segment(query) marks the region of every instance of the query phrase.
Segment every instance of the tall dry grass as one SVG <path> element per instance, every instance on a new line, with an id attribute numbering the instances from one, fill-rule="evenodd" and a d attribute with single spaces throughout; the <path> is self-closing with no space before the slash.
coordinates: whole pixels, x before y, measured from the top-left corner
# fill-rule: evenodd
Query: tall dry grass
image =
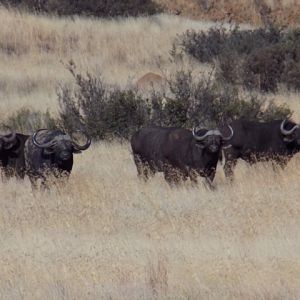
<path id="1" fill-rule="evenodd" d="M 146 183 L 138 181 L 128 145 L 99 143 L 85 153 L 76 157 L 74 171 L 69 183 L 63 187 L 53 188 L 50 192 L 33 194 L 28 181 L 1 183 L 0 224 L 1 247 L 0 252 L 0 299 L 249 299 L 298 299 L 300 295 L 300 241 L 298 231 L 300 223 L 299 188 L 299 156 L 291 161 L 286 170 L 274 173 L 271 166 L 263 164 L 250 168 L 241 163 L 237 168 L 235 184 L 231 185 L 224 181 L 222 170 L 218 173 L 215 192 L 207 191 L 200 183 L 199 188 L 193 188 L 188 184 L 178 188 L 170 188 L 159 175 Z"/>
<path id="2" fill-rule="evenodd" d="M 260 164 L 251 168 L 241 162 L 238 166 L 234 185 L 227 183 L 220 168 L 216 180 L 217 191 L 207 191 L 201 183 L 194 189 L 189 183 L 177 188 L 170 188 L 159 175 L 146 183 L 138 180 L 128 144 L 100 143 L 75 158 L 74 170 L 67 185 L 54 187 L 48 192 L 33 193 L 28 180 L 0 182 L 0 299 L 291 299 L 299 299 L 300 293 L 299 183 L 299 156 L 295 157 L 285 170 L 274 171 L 269 164 Z M 101 71 L 108 82 L 124 85 L 131 83 L 145 73 L 171 69 L 169 50 L 174 37 L 188 28 L 203 29 L 212 24 L 164 15 L 149 18 L 103 21 L 83 19 L 58 19 L 17 13 L 1 9 L 0 14 L 0 119 L 26 104 L 45 111 L 48 107 L 54 112 L 57 108 L 55 85 L 60 82 L 70 82 L 71 78 L 60 62 L 73 58 L 83 70 Z M 298 123 L 300 117 L 299 94 L 282 93 L 275 96 L 276 101 L 292 103 Z M 191 65 L 202 70 L 203 66 L 185 60 L 183 68 Z"/>
<path id="3" fill-rule="evenodd" d="M 42 17 L 0 9 L 0 18 L 1 22 L 0 37 L 0 100 L 1 116 L 9 109 L 13 110 L 24 103 L 45 110 L 45 103 L 54 112 L 57 106 L 55 88 L 58 83 L 72 81 L 71 77 L 63 64 L 72 59 L 76 62 L 77 66 L 83 70 L 102 74 L 108 83 L 124 86 L 135 83 L 137 79 L 148 72 L 165 73 L 169 72 L 171 67 L 169 51 L 175 36 L 190 28 L 197 29 L 209 28 L 214 23 L 193 21 L 185 18 L 165 15 L 160 15 L 147 18 L 131 18 L 115 20 L 97 20 L 80 18 L 66 19 L 60 19 L 53 17 Z M 193 64 L 187 60 L 186 64 Z"/>

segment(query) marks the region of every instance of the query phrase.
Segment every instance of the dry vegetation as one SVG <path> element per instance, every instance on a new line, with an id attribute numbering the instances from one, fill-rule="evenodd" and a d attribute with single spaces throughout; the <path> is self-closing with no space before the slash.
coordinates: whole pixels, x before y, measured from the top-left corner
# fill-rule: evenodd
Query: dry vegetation
<path id="1" fill-rule="evenodd" d="M 162 4 L 171 12 L 179 12 L 183 15 L 195 18 L 196 19 L 203 19 L 219 21 L 227 21 L 231 20 L 239 22 L 261 25 L 265 21 L 262 15 L 267 13 L 267 15 L 278 23 L 284 25 L 300 24 L 300 4 L 298 0 L 227 0 L 223 1 L 217 0 L 155 0 L 155 2 Z"/>
<path id="2" fill-rule="evenodd" d="M 122 19 L 118 21 L 100 21 L 85 19 L 61 19 L 41 17 L 0 10 L 1 27 L 0 34 L 0 68 L 1 102 L 1 114 L 8 110 L 15 109 L 25 104 L 44 109 L 46 105 L 54 110 L 57 104 L 55 93 L 55 88 L 58 83 L 72 80 L 62 63 L 66 63 L 71 59 L 75 60 L 77 65 L 85 70 L 96 72 L 101 72 L 106 80 L 111 83 L 116 83 L 123 86 L 134 82 L 141 76 L 150 71 L 159 72 L 168 70 L 169 63 L 169 52 L 173 40 L 177 33 L 181 33 L 189 28 L 200 29 L 209 27 L 213 23 L 204 23 L 193 21 L 178 17 L 161 15 L 148 18 L 132 19 Z"/>
<path id="3" fill-rule="evenodd" d="M 198 189 L 187 184 L 178 188 L 170 188 L 159 175 L 146 184 L 138 180 L 128 144 L 98 143 L 83 154 L 75 157 L 75 166 L 68 185 L 55 187 L 50 192 L 33 194 L 28 179 L 24 183 L 14 180 L 0 184 L 0 233 L 1 239 L 0 262 L 0 299 L 237 299 L 300 299 L 300 238 L 298 233 L 300 224 L 299 187 L 299 156 L 295 157 L 284 171 L 275 172 L 269 164 L 260 164 L 251 168 L 241 163 L 236 170 L 236 179 L 233 186 L 226 182 L 220 169 L 216 181 L 217 191 L 209 192 L 200 184 Z M 70 20 L 31 16 L 0 10 L 0 97 L 1 119 L 25 104 L 45 111 L 49 107 L 53 113 L 57 110 L 55 87 L 58 82 L 70 82 L 71 78 L 60 62 L 73 58 L 85 70 L 100 71 L 109 83 L 130 84 L 147 72 L 169 71 L 169 52 L 174 37 L 188 28 L 207 28 L 210 24 L 169 16 L 113 21 L 101 21 L 82 19 Z M 287 101 L 295 111 L 295 119 L 300 122 L 299 94 L 282 93 L 275 96 L 278 102 Z M 204 69 L 194 62 L 186 61 L 184 67 L 192 65 L 196 68 Z"/>
<path id="4" fill-rule="evenodd" d="M 208 192 L 201 184 L 198 189 L 187 186 L 172 190 L 159 176 L 146 184 L 138 181 L 128 145 L 102 143 L 77 158 L 74 172 L 67 187 L 54 189 L 47 194 L 33 195 L 28 180 L 23 184 L 14 181 L 1 185 L 1 242 L 0 299 L 217 299 L 296 299 L 300 297 L 299 230 L 299 159 L 293 160 L 285 172 L 274 173 L 269 165 L 261 165 L 251 169 L 242 164 L 238 167 L 235 185 L 231 186 L 225 183 L 221 173 L 217 179 L 218 191 Z"/>

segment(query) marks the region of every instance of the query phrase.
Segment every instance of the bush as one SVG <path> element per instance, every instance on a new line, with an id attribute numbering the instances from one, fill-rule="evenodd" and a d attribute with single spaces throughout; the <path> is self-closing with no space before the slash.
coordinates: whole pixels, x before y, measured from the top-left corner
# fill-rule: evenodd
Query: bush
<path id="1" fill-rule="evenodd" d="M 225 51 L 225 48 L 219 56 L 218 59 L 215 63 L 216 69 L 215 75 L 216 79 L 221 81 L 222 82 L 226 82 L 233 85 L 239 85 L 243 84 L 244 68 L 243 63 L 244 65 L 244 60 L 234 52 L 227 48 Z"/>
<path id="2" fill-rule="evenodd" d="M 140 97 L 136 91 L 130 90 L 122 90 L 117 87 L 111 87 L 105 84 L 101 78 L 93 76 L 88 73 L 84 76 L 80 74 L 76 73 L 76 65 L 71 61 L 67 67 L 75 79 L 76 87 L 75 91 L 65 86 L 61 86 L 58 91 L 58 97 L 61 109 L 60 114 L 60 125 L 68 131 L 72 131 L 78 129 L 83 129 L 89 134 L 96 139 L 102 139 L 117 136 L 127 138 L 138 128 L 148 122 L 150 113 L 146 102 Z"/>
<path id="3" fill-rule="evenodd" d="M 133 16 L 144 15 L 152 15 L 162 11 L 162 7 L 158 5 L 151 0 L 128 0 L 130 1 L 116 0 L 111 1 L 103 0 L 28 0 L 0 0 L 0 4 L 24 8 L 31 11 L 60 15 L 81 15 L 99 17 Z"/>
<path id="4" fill-rule="evenodd" d="M 247 57 L 244 63 L 244 71 L 243 82 L 246 87 L 251 88 L 257 88 L 265 92 L 275 92 L 281 80 L 281 75 L 283 71 L 284 66 L 283 64 L 285 59 L 286 49 L 281 45 L 276 45 L 263 48 L 257 49 Z"/>
<path id="5" fill-rule="evenodd" d="M 50 115 L 49 111 L 43 112 L 33 110 L 29 108 L 22 108 L 17 111 L 10 116 L 2 123 L 0 125 L 1 128 L 7 127 L 11 128 L 21 133 L 32 133 L 37 130 L 43 128 L 54 129 L 56 126 L 56 120 Z"/>
<path id="6" fill-rule="evenodd" d="M 277 106 L 271 102 L 267 102 L 266 98 L 256 93 L 251 93 L 241 90 L 235 86 L 224 82 L 216 81 L 210 78 L 208 80 L 204 79 L 199 80 L 194 86 L 194 90 L 192 91 L 193 105 L 189 120 L 192 124 L 209 122 L 209 124 L 207 125 L 216 126 L 221 123 L 228 122 L 240 118 L 247 118 L 248 120 L 259 121 L 264 121 L 272 119 L 283 118 L 291 115 L 291 111 L 284 106 Z"/>
<path id="7" fill-rule="evenodd" d="M 226 41 L 226 30 L 220 26 L 215 28 L 211 28 L 208 32 L 203 31 L 197 32 L 193 30 L 189 30 L 178 38 L 178 42 L 184 51 L 198 60 L 203 63 L 208 62 L 212 62 L 215 57 L 221 53 Z"/>
<path id="8" fill-rule="evenodd" d="M 268 103 L 265 98 L 257 94 L 240 91 L 237 87 L 227 83 L 214 80 L 212 76 L 204 77 L 197 81 L 193 80 L 191 72 L 178 71 L 169 79 L 171 98 L 154 91 L 149 99 L 144 99 L 136 90 L 124 90 L 106 85 L 100 77 L 93 76 L 88 73 L 84 76 L 76 72 L 75 64 L 70 61 L 68 68 L 75 80 L 76 85 L 75 89 L 62 85 L 58 91 L 58 96 L 61 106 L 60 116 L 58 122 L 68 133 L 78 129 L 83 129 L 95 139 L 109 139 L 113 137 L 129 138 L 139 127 L 150 125 L 191 128 L 196 125 L 215 127 L 224 122 L 228 122 L 238 118 L 245 117 L 251 120 L 268 120 L 289 117 L 291 112 L 286 106 L 277 106 L 273 103 Z"/>
<path id="9" fill-rule="evenodd" d="M 156 123 L 168 126 L 177 126 L 190 128 L 198 124 L 207 127 L 215 127 L 222 123 L 231 121 L 240 118 L 245 118 L 255 121 L 268 121 L 274 119 L 279 119 L 291 116 L 291 111 L 285 106 L 276 106 L 273 102 L 269 102 L 262 96 L 256 93 L 251 93 L 244 91 L 240 91 L 236 86 L 223 82 L 214 80 L 211 75 L 207 78 L 203 77 L 197 81 L 193 81 L 190 72 L 185 72 L 179 71 L 170 82 L 173 98 L 168 98 L 164 97 L 164 103 L 156 108 L 161 110 L 155 113 L 163 118 Z M 156 98 L 156 103 L 163 103 L 158 101 Z"/>
<path id="10" fill-rule="evenodd" d="M 277 28 L 273 27 L 266 29 L 241 30 L 240 31 L 238 25 L 228 30 L 221 26 L 211 28 L 207 31 L 201 31 L 197 32 L 193 30 L 189 30 L 178 37 L 177 44 L 188 54 L 192 56 L 201 62 L 211 62 L 221 54 L 229 50 L 235 54 L 242 55 L 246 55 L 252 53 L 253 50 L 278 43 L 281 36 L 281 30 Z"/>
<path id="11" fill-rule="evenodd" d="M 191 97 L 192 87 L 192 76 L 191 72 L 186 72 L 180 71 L 176 72 L 169 82 L 170 90 L 174 97 L 172 98 L 168 98 L 164 97 L 164 103 L 162 115 L 164 119 L 161 122 L 166 126 L 183 127 L 188 121 L 188 115 L 189 101 Z"/>
<path id="12" fill-rule="evenodd" d="M 286 33 L 283 39 L 283 43 L 288 50 L 285 56 L 285 59 L 283 65 L 283 72 L 281 76 L 281 80 L 289 89 L 300 90 L 300 29 L 295 29 Z"/>
<path id="13" fill-rule="evenodd" d="M 217 62 L 216 74 L 216 78 L 227 81 L 228 83 L 242 85 L 249 89 L 258 89 L 264 92 L 274 92 L 278 89 L 278 85 L 283 83 L 290 89 L 300 90 L 300 29 L 294 29 L 289 31 L 274 27 L 262 28 L 250 30 L 241 30 L 237 27 L 227 30 L 221 27 L 211 28 L 208 32 L 200 31 L 201 32 L 188 31 L 177 39 L 176 45 L 179 45 L 183 51 L 192 56 L 201 62 Z"/>

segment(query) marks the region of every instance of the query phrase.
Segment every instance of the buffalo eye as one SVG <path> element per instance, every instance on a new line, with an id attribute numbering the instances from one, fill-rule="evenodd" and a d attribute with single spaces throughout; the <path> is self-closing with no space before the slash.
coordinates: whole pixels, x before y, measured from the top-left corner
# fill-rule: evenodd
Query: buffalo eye
<path id="1" fill-rule="evenodd" d="M 49 155 L 54 153 L 54 148 L 51 147 L 43 149 L 45 155 Z"/>

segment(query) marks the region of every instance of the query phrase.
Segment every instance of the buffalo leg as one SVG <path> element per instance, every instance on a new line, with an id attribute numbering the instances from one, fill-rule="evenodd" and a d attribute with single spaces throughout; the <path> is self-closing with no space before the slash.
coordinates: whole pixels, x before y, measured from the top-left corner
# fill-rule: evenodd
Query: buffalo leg
<path id="1" fill-rule="evenodd" d="M 276 168 L 281 167 L 279 168 L 283 170 L 287 165 L 290 159 L 289 157 L 284 158 L 282 157 L 278 157 L 272 160 L 272 166 L 274 171 L 275 171 L 279 170 Z"/>
<path id="2" fill-rule="evenodd" d="M 164 172 L 164 177 L 167 182 L 171 185 L 173 184 L 177 185 L 178 184 L 187 178 L 187 176 L 181 171 L 176 168 L 175 168 L 168 164 L 165 164 L 163 172 Z"/>
<path id="3" fill-rule="evenodd" d="M 5 181 L 13 177 L 14 173 L 14 170 L 10 167 L 6 167 L 8 168 L 3 168 L 3 180 Z"/>
<path id="4" fill-rule="evenodd" d="M 209 175 L 205 177 L 207 186 L 209 190 L 215 190 L 215 185 L 214 187 L 213 182 L 215 175 L 215 168 Z"/>
<path id="5" fill-rule="evenodd" d="M 197 181 L 196 176 L 198 175 L 205 178 L 205 187 L 210 190 L 214 190 L 215 188 L 213 184 L 214 176 L 215 178 L 216 169 L 214 168 L 206 170 L 204 172 L 199 170 L 196 172 L 194 172 L 195 179 L 195 183 L 197 183 Z M 192 178 L 191 179 L 192 181 Z"/>
<path id="6" fill-rule="evenodd" d="M 147 180 L 156 173 L 154 171 L 151 167 L 149 163 L 141 159 L 139 155 L 134 155 L 134 162 L 135 162 L 138 174 L 138 177 L 142 178 L 146 181 Z"/>
<path id="7" fill-rule="evenodd" d="M 47 178 L 45 174 L 43 173 L 29 173 L 28 175 L 31 185 L 32 189 L 34 192 L 38 190 L 40 188 L 42 190 L 46 190 L 48 185 L 47 184 Z M 39 186 L 39 182 L 40 180 L 40 184 Z"/>
<path id="8" fill-rule="evenodd" d="M 198 173 L 194 170 L 190 170 L 189 173 L 189 177 L 191 182 L 193 186 L 196 186 L 198 183 L 197 176 L 198 178 Z"/>
<path id="9" fill-rule="evenodd" d="M 31 182 L 31 187 L 34 192 L 38 189 L 38 178 L 33 176 L 29 176 L 30 184 Z"/>
<path id="10" fill-rule="evenodd" d="M 233 179 L 233 170 L 235 167 L 237 163 L 237 160 L 235 159 L 231 159 L 233 160 L 226 160 L 224 166 L 224 172 L 226 177 L 230 179 L 231 182 Z"/>
<path id="11" fill-rule="evenodd" d="M 134 156 L 133 154 L 135 164 L 137 169 L 138 175 L 139 177 L 143 177 L 144 173 L 143 168 L 144 170 L 144 166 L 141 159 L 139 155 L 134 154 Z"/>

